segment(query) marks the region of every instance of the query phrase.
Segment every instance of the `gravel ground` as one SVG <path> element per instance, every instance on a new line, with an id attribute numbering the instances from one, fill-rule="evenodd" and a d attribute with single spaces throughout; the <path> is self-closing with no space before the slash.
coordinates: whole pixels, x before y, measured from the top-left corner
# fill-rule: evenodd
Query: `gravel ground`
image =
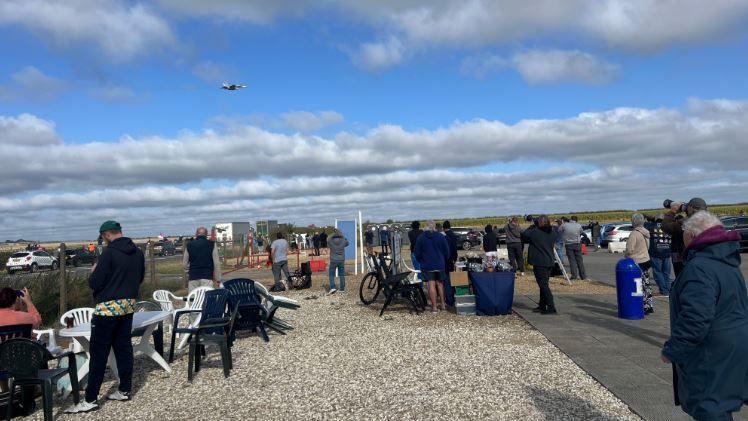
<path id="1" fill-rule="evenodd" d="M 235 369 L 227 380 L 223 378 L 219 356 L 212 351 L 192 384 L 187 383 L 186 353 L 178 354 L 170 376 L 145 357 L 137 357 L 134 384 L 136 388 L 132 402 L 105 402 L 102 409 L 91 414 L 72 416 L 63 415 L 60 410 L 72 401 L 56 402 L 55 411 L 63 419 L 222 419 L 261 418 L 270 420 L 293 419 L 396 419 L 591 420 L 634 420 L 639 419 L 619 400 L 584 372 L 539 333 L 517 316 L 493 317 L 461 317 L 448 313 L 412 315 L 402 303 L 379 319 L 379 304 L 363 307 L 354 292 L 326 296 L 318 285 L 312 289 L 288 294 L 303 304 L 299 311 L 280 314 L 297 327 L 287 336 L 271 335 L 271 342 L 265 343 L 255 336 L 242 336 L 233 347 Z M 114 391 L 115 384 L 109 378 L 101 392 Z M 42 411 L 36 410 L 33 419 L 42 419 Z"/>

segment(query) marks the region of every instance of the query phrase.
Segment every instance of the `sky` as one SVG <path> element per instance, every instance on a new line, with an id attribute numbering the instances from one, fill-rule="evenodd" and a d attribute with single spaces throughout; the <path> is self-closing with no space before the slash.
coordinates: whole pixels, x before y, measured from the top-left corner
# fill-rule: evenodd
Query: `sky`
<path id="1" fill-rule="evenodd" d="M 748 202 L 748 0 L 585 0 L 211 0 L 0 0 L 0 239 L 94 239 L 100 223 L 110 218 L 121 222 L 127 235 L 186 234 L 217 222 L 274 219 L 299 225 L 325 225 L 363 213 L 365 220 L 377 221 L 659 207 L 665 197 L 683 201 L 699 195 L 711 203 Z M 232 92 L 220 89 L 222 82 L 246 84 L 248 88 Z"/>

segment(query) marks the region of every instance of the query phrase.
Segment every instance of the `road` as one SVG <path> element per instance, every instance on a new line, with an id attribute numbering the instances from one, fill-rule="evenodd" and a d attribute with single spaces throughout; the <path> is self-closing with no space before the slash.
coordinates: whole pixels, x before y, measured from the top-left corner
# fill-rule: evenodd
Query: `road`
<path id="1" fill-rule="evenodd" d="M 616 254 L 607 252 L 607 250 L 601 250 L 596 252 L 591 252 L 584 257 L 584 262 L 586 271 L 589 278 L 611 285 L 615 286 L 615 267 L 618 261 L 623 258 L 623 254 Z M 741 270 L 745 278 L 748 278 L 748 254 L 744 253 L 741 255 L 742 259 Z M 671 277 L 674 276 L 671 272 Z M 568 271 L 568 263 L 567 268 Z"/>
<path id="2" fill-rule="evenodd" d="M 4 285 L 4 281 L 15 280 L 13 281 L 24 280 L 30 280 L 39 274 L 44 274 L 49 273 L 49 270 L 43 269 L 34 274 L 23 272 L 12 275 L 8 275 L 6 271 L 0 272 L 0 285 Z M 90 274 L 92 266 L 90 264 L 78 267 L 68 267 L 67 270 L 69 276 L 82 277 L 86 277 Z M 154 260 L 159 261 L 181 259 L 182 255 L 177 255 L 173 256 L 157 257 Z"/>

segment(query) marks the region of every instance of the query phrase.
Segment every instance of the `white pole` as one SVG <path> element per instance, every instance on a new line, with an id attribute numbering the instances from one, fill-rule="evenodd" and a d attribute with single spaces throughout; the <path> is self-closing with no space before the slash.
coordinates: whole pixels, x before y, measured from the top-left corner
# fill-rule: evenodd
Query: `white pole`
<path id="1" fill-rule="evenodd" d="M 364 268 L 364 263 L 365 259 L 364 252 L 364 235 L 362 227 L 362 213 L 360 210 L 358 213 L 359 236 L 360 234 L 359 240 L 361 259 L 361 273 L 363 274 L 365 269 Z M 358 257 L 358 252 L 357 255 Z"/>
<path id="2" fill-rule="evenodd" d="M 356 228 L 357 223 L 356 225 L 357 220 L 354 217 L 354 242 L 355 248 L 358 244 L 358 238 L 359 236 L 358 231 Z M 356 251 L 354 254 L 354 274 L 357 275 L 358 273 L 358 254 Z"/>

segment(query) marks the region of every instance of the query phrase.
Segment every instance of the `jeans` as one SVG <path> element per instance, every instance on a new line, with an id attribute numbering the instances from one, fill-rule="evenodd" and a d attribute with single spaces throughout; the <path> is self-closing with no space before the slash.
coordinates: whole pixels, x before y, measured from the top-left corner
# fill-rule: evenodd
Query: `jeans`
<path id="1" fill-rule="evenodd" d="M 657 284 L 661 294 L 668 296 L 670 287 L 670 278 L 671 266 L 670 257 L 651 257 L 651 261 L 652 265 L 654 278 L 656 283 Z"/>
<path id="2" fill-rule="evenodd" d="M 584 265 L 582 256 L 581 247 L 579 243 L 573 244 L 566 244 L 566 252 L 572 274 L 572 278 L 586 279 L 586 273 Z"/>
<path id="3" fill-rule="evenodd" d="M 543 266 L 533 266 L 533 271 L 540 290 L 539 306 L 541 310 L 555 310 L 555 306 L 553 296 L 549 286 L 549 279 L 552 268 Z"/>
<path id="4" fill-rule="evenodd" d="M 93 402 L 97 400 L 107 365 L 110 350 L 113 350 L 119 375 L 119 391 L 129 393 L 132 389 L 133 358 L 133 350 L 131 337 L 133 314 L 122 316 L 105 316 L 93 315 L 91 321 L 90 356 L 90 367 L 87 387 L 85 393 L 86 402 Z"/>
<path id="5" fill-rule="evenodd" d="M 345 262 L 332 262 L 332 260 L 329 264 L 329 282 L 330 290 L 335 289 L 335 279 L 336 269 L 338 269 L 338 276 L 340 279 L 340 291 L 345 291 Z"/>
<path id="6" fill-rule="evenodd" d="M 560 263 L 561 264 L 563 264 L 564 260 L 564 244 L 562 243 L 556 243 L 555 246 L 556 251 L 559 257 Z"/>
<path id="7" fill-rule="evenodd" d="M 511 264 L 515 272 L 523 272 L 525 271 L 523 255 L 523 251 L 524 247 L 520 241 L 516 243 L 507 243 L 508 255 Z"/>
<path id="8" fill-rule="evenodd" d="M 283 280 L 287 280 L 291 277 L 288 269 L 288 263 L 285 259 L 284 261 L 274 262 L 272 265 L 272 270 L 274 278 L 276 284 L 281 278 L 281 272 L 282 270 L 286 278 Z"/>

